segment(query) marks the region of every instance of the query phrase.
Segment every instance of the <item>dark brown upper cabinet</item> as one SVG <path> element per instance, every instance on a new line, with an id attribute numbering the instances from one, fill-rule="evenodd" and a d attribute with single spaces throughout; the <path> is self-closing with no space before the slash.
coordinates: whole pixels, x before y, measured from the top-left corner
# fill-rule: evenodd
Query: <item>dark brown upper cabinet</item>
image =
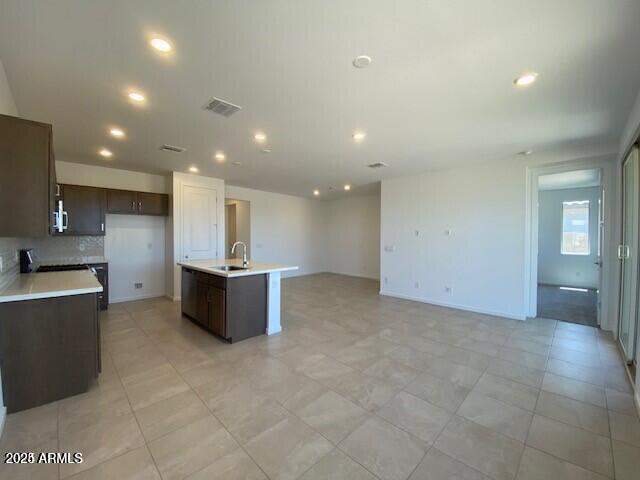
<path id="1" fill-rule="evenodd" d="M 46 236 L 53 231 L 53 216 L 55 189 L 55 161 L 53 153 L 52 126 L 47 124 L 0 114 L 0 237 L 41 237 Z"/>
<path id="2" fill-rule="evenodd" d="M 114 214 L 137 214 L 137 192 L 133 191 L 108 189 L 107 194 L 107 213 Z"/>
<path id="3" fill-rule="evenodd" d="M 143 215 L 168 216 L 168 195 L 155 193 L 129 191 L 123 190 L 109 189 L 107 192 L 107 213 L 114 214 L 136 214 Z"/>
<path id="4" fill-rule="evenodd" d="M 165 194 L 148 193 L 144 192 L 138 192 L 137 196 L 138 202 L 138 213 L 144 215 L 149 215 L 164 216 L 168 215 L 168 196 Z"/>
<path id="5" fill-rule="evenodd" d="M 107 194 L 105 189 L 96 187 L 60 184 L 60 196 L 56 198 L 62 199 L 63 203 L 63 209 L 66 213 L 64 223 L 66 227 L 63 232 L 56 232 L 57 235 L 75 236 L 86 235 L 105 235 L 105 218 Z"/>

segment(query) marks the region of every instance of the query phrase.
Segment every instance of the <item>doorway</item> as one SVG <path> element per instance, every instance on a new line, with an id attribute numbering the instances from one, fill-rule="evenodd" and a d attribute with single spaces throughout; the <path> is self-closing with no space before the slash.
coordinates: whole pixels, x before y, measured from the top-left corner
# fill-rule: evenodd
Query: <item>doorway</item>
<path id="1" fill-rule="evenodd" d="M 601 267 L 603 216 L 603 202 L 602 173 L 600 169 L 592 168 L 538 176 L 538 242 L 537 273 L 537 316 L 595 327 L 600 324 L 599 294 L 602 274 Z"/>
<path id="2" fill-rule="evenodd" d="M 235 254 L 231 254 L 231 248 L 236 241 L 240 241 L 245 243 L 247 247 L 247 259 L 251 259 L 251 233 L 250 210 L 250 201 L 228 198 L 225 201 L 225 258 L 242 258 L 243 253 L 241 249 L 236 249 Z"/>

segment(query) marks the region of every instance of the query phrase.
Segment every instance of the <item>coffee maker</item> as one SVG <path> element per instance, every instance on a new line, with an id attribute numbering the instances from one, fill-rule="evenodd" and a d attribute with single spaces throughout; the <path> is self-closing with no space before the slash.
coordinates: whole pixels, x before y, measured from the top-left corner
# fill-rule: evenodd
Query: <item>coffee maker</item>
<path id="1" fill-rule="evenodd" d="M 19 249 L 19 253 L 20 273 L 29 273 L 32 271 L 32 267 L 33 259 L 31 253 L 32 249 Z"/>

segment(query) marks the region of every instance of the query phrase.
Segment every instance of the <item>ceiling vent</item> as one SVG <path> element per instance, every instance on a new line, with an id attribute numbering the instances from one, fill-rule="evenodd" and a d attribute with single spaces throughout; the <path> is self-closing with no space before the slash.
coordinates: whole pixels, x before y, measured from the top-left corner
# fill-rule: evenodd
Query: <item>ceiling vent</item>
<path id="1" fill-rule="evenodd" d="M 160 147 L 160 150 L 173 153 L 178 153 L 178 154 L 182 153 L 186 151 L 186 148 L 167 144 L 165 144 Z"/>
<path id="2" fill-rule="evenodd" d="M 388 167 L 388 164 L 384 162 L 378 162 L 374 163 L 367 165 L 369 169 L 370 168 L 374 169 Z"/>
<path id="3" fill-rule="evenodd" d="M 221 115 L 225 117 L 229 117 L 240 110 L 242 107 L 239 106 L 218 98 L 214 97 L 212 101 L 208 103 L 204 108 L 213 112 Z"/>

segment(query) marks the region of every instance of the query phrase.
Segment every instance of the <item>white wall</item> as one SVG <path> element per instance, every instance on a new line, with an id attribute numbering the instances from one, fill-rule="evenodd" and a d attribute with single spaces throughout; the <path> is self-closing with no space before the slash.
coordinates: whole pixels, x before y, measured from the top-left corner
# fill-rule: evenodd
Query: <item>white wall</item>
<path id="1" fill-rule="evenodd" d="M 529 305 L 528 292 L 526 240 L 528 232 L 527 201 L 529 190 L 527 183 L 528 167 L 545 164 L 570 165 L 577 163 L 550 156 L 543 159 L 511 159 L 440 171 L 433 171 L 414 176 L 383 180 L 381 199 L 381 293 L 485 313 L 520 319 L 526 318 Z M 612 165 L 611 155 L 587 159 L 596 166 L 602 164 Z M 605 262 L 615 262 L 614 241 L 609 241 Z M 609 211 L 615 211 L 617 192 L 609 190 Z M 605 311 L 605 322 L 610 326 L 611 308 L 610 304 Z M 603 281 L 614 282 L 612 273 Z M 386 246 L 395 251 L 385 251 Z M 611 175 L 610 168 L 604 175 Z"/>
<path id="2" fill-rule="evenodd" d="M 598 213 L 599 187 L 539 191 L 538 270 L 538 283 L 544 284 L 590 288 L 598 288 L 598 270 L 595 264 L 598 258 Z M 577 201 L 580 200 L 590 200 L 589 228 L 590 242 L 590 255 L 561 255 L 562 225 L 562 204 L 566 201 Z"/>
<path id="3" fill-rule="evenodd" d="M 327 270 L 331 272 L 361 277 L 376 279 L 380 278 L 380 193 L 373 195 L 359 196 L 342 198 L 327 202 L 328 214 L 328 246 L 329 250 Z"/>
<path id="4" fill-rule="evenodd" d="M 7 79 L 3 64 L 0 59 L 0 114 L 11 115 L 17 116 L 18 112 Z M 17 239 L 8 239 L 2 238 L 0 241 L 0 255 L 5 259 L 14 258 L 13 256 L 18 243 Z M 0 435 L 2 434 L 6 413 L 6 408 L 3 400 L 1 370 L 0 373 Z M 10 280 L 9 275 L 0 275 L 0 284 L 3 284 Z M 14 276 L 15 274 L 15 264 L 11 269 Z"/>
<path id="5" fill-rule="evenodd" d="M 381 204 L 381 293 L 510 317 L 523 318 L 524 306 L 523 280 L 525 268 L 523 258 L 524 246 L 525 172 L 521 162 L 509 161 L 434 172 L 382 181 Z M 446 292 L 446 287 L 451 287 L 451 293 Z"/>
<path id="6" fill-rule="evenodd" d="M 166 251 L 165 238 L 166 218 L 138 215 L 107 215 L 105 224 L 104 254 L 109 264 L 109 301 L 113 303 L 165 295 L 167 291 L 165 287 L 165 263 Z M 166 193 L 166 180 L 163 176 L 106 167 L 86 165 L 63 161 L 56 161 L 57 182 L 63 183 L 158 193 Z M 143 289 L 134 289 L 135 282 L 143 283 Z"/>
<path id="7" fill-rule="evenodd" d="M 327 210 L 325 202 L 307 198 L 279 194 L 226 185 L 226 197 L 250 202 L 252 257 L 253 261 L 269 261 L 279 263 L 298 265 L 300 270 L 286 273 L 282 276 L 295 276 L 326 271 L 326 263 L 327 251 L 326 246 Z"/>
<path id="8" fill-rule="evenodd" d="M 157 193 L 167 193 L 166 178 L 165 176 L 112 168 L 74 163 L 71 161 L 64 161 L 58 160 L 56 163 L 56 174 L 58 182 L 63 183 L 109 188 L 139 191 Z"/>
<path id="9" fill-rule="evenodd" d="M 109 295 L 110 303 L 120 302 L 161 296 L 165 296 L 165 217 L 133 215 L 107 215 L 106 221 L 107 225 L 104 245 L 105 255 L 109 262 Z M 135 288 L 135 283 L 143 283 L 142 289 Z"/>

